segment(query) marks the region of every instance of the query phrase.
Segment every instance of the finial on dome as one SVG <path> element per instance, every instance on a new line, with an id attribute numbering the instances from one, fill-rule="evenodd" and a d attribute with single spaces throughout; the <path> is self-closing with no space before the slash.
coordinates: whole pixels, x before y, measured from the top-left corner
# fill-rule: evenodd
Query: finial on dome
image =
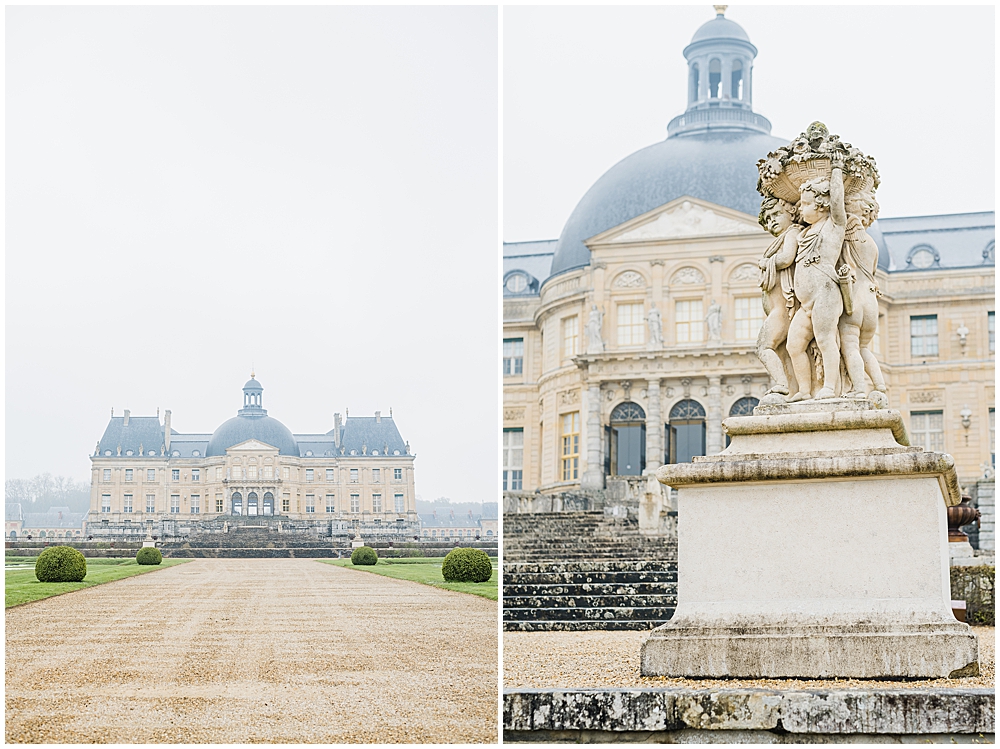
<path id="1" fill-rule="evenodd" d="M 729 5 L 713 5 L 715 11 L 719 17 L 724 17 L 725 12 Z"/>
<path id="2" fill-rule="evenodd" d="M 253 363 L 252 364 L 251 375 L 251 379 L 255 379 L 255 367 Z"/>

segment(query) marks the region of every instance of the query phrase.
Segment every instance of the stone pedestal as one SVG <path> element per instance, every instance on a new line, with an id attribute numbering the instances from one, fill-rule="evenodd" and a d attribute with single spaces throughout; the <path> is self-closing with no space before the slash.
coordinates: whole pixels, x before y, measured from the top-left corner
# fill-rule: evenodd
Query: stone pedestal
<path id="1" fill-rule="evenodd" d="M 360 548 L 365 545 L 365 543 L 359 534 L 351 542 L 352 549 Z"/>
<path id="2" fill-rule="evenodd" d="M 909 446 L 899 412 L 874 409 L 867 400 L 832 399 L 787 405 L 759 406 L 753 416 L 729 418 L 723 423 L 733 442 L 720 454 L 658 469 L 658 480 L 678 489 L 678 605 L 671 621 L 653 631 L 642 647 L 642 674 L 679 677 L 806 678 L 930 678 L 978 674 L 977 641 L 968 626 L 957 621 L 951 612 L 946 507 L 961 500 L 952 457 Z"/>

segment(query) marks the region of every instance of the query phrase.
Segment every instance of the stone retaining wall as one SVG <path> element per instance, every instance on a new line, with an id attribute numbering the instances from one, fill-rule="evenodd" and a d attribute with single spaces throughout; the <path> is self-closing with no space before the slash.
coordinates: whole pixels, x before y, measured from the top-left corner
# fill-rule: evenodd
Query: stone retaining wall
<path id="1" fill-rule="evenodd" d="M 982 565 L 980 566 L 959 566 L 950 568 L 951 582 L 951 596 L 953 600 L 962 600 L 966 602 L 966 621 L 971 624 L 986 624 L 995 627 L 995 566 Z"/>
<path id="2" fill-rule="evenodd" d="M 994 692 L 988 689 L 870 689 L 779 691 L 760 689 L 697 690 L 677 688 L 673 689 L 596 689 L 574 690 L 529 689 L 505 691 L 503 699 L 503 742 L 661 743 L 994 743 Z"/>

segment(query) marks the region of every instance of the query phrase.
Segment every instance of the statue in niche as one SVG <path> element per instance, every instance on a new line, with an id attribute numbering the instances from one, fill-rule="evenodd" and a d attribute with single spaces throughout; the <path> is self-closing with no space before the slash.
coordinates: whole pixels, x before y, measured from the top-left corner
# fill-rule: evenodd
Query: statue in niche
<path id="1" fill-rule="evenodd" d="M 649 342 L 650 348 L 657 349 L 662 348 L 662 315 L 653 303 L 647 317 L 647 322 L 649 334 Z"/>
<path id="2" fill-rule="evenodd" d="M 722 315 L 722 307 L 717 303 L 715 299 L 712 299 L 705 320 L 708 328 L 709 342 L 717 343 L 721 343 Z"/>
<path id="3" fill-rule="evenodd" d="M 596 305 L 592 305 L 589 319 L 586 325 L 587 338 L 588 342 L 587 349 L 587 354 L 600 353 L 604 353 L 604 343 L 602 337 L 603 312 L 598 309 Z"/>
<path id="4" fill-rule="evenodd" d="M 765 319 L 758 340 L 757 353 L 774 383 L 765 397 L 782 403 L 793 388 L 797 391 L 786 400 L 793 402 L 812 398 L 871 397 L 880 408 L 887 404 L 884 379 L 879 366 L 869 347 L 877 329 L 878 315 L 876 272 L 879 249 L 866 230 L 877 217 L 878 206 L 874 196 L 880 180 L 874 161 L 816 122 L 789 145 L 778 149 L 759 161 L 758 190 L 764 197 L 759 220 L 776 238 L 759 262 Z M 865 396 L 865 373 L 871 379 L 875 392 Z M 790 237 L 794 237 L 795 251 L 794 262 L 786 266 L 791 248 Z M 791 363 L 786 366 L 780 352 L 783 346 Z M 786 326 L 782 316 L 791 316 Z"/>

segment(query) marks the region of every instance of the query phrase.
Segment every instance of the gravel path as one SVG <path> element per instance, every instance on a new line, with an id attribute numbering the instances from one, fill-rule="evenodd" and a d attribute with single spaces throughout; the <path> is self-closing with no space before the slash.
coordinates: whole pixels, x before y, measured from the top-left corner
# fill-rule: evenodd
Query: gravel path
<path id="1" fill-rule="evenodd" d="M 6 741 L 74 743 L 314 743 L 464 743 L 497 741 L 497 603 L 486 599 L 298 559 L 199 559 L 176 567 L 9 609 L 6 613 Z"/>
<path id="2" fill-rule="evenodd" d="M 911 681 L 876 681 L 851 679 L 829 680 L 771 679 L 696 680 L 692 679 L 640 676 L 640 648 L 648 633 L 643 631 L 602 632 L 504 632 L 503 637 L 503 689 L 517 688 L 656 687 L 684 687 L 696 689 L 727 688 L 808 689 L 881 687 L 886 688 L 993 688 L 995 669 L 995 629 L 991 627 L 974 627 L 972 631 L 978 636 L 981 676 L 972 678 Z"/>

